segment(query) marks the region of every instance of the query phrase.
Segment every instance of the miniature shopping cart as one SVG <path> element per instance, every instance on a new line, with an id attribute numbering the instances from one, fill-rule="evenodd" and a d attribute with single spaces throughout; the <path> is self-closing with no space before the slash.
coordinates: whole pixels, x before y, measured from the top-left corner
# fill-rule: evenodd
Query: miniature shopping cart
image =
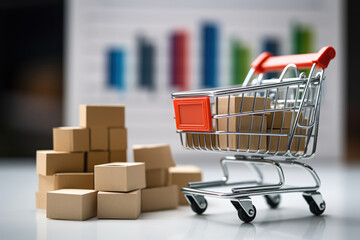
<path id="1" fill-rule="evenodd" d="M 280 202 L 280 193 L 302 192 L 311 212 L 315 215 L 321 215 L 325 209 L 325 203 L 318 189 L 320 185 L 320 180 L 314 169 L 308 165 L 297 160 L 312 157 L 316 150 L 320 112 L 320 103 L 323 85 L 325 80 L 324 71 L 335 56 L 335 50 L 331 47 L 324 47 L 318 53 L 283 56 L 273 56 L 269 53 L 262 53 L 251 63 L 251 68 L 242 85 L 233 87 L 181 92 L 172 93 L 177 131 L 179 133 L 182 146 L 188 149 L 232 154 L 220 160 L 224 176 L 220 181 L 192 182 L 182 189 L 193 211 L 201 215 L 207 208 L 206 197 L 229 199 L 236 209 L 241 220 L 245 222 L 250 222 L 256 217 L 256 209 L 249 196 L 264 195 L 268 205 L 272 208 L 276 208 Z M 284 166 L 295 166 L 309 173 L 314 181 L 314 185 L 302 186 L 285 184 Z M 244 164 L 254 171 L 257 176 L 255 180 L 230 182 L 229 163 Z M 276 181 L 264 181 L 264 166 L 268 166 L 275 171 Z M 266 79 L 274 74 L 278 74 L 276 78 Z M 299 69 L 307 69 L 300 73 Z"/>

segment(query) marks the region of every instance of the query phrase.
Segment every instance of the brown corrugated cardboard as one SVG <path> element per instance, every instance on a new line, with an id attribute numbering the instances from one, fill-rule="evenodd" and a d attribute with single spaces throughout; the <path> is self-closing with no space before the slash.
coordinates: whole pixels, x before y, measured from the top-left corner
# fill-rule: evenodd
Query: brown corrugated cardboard
<path id="1" fill-rule="evenodd" d="M 78 152 L 88 151 L 89 149 L 90 142 L 89 135 L 89 129 L 80 127 L 59 127 L 57 128 L 53 128 L 53 147 L 55 151 Z"/>
<path id="2" fill-rule="evenodd" d="M 97 191 L 93 190 L 73 189 L 60 189 L 62 190 L 50 191 L 47 194 L 47 204 L 46 208 L 47 218 L 55 219 L 74 220 L 85 220 L 96 216 L 97 210 Z"/>
<path id="3" fill-rule="evenodd" d="M 108 128 L 106 127 L 91 127 L 90 130 L 90 150 L 94 151 L 99 150 L 105 150 L 105 151 L 109 149 L 109 141 Z"/>
<path id="4" fill-rule="evenodd" d="M 219 136 L 219 138 L 214 138 L 217 140 L 219 139 L 219 143 L 217 143 L 220 149 L 226 150 L 228 145 L 230 150 L 235 150 L 239 149 L 243 151 L 249 149 L 252 151 L 258 151 L 256 150 L 265 151 L 266 149 L 266 145 L 267 141 L 266 137 L 257 135 L 242 135 L 224 134 Z M 229 127 L 226 121 L 219 121 L 219 131 L 240 132 L 265 133 L 266 133 L 266 127 L 267 122 L 266 120 L 267 116 L 241 116 L 240 121 L 233 121 L 236 119 L 229 119 Z"/>
<path id="5" fill-rule="evenodd" d="M 78 153 L 80 152 L 74 153 L 64 152 L 49 150 L 38 150 L 36 153 L 36 168 L 38 174 L 47 176 L 52 175 L 56 173 L 63 172 L 84 172 L 84 153 Z"/>
<path id="6" fill-rule="evenodd" d="M 156 211 L 177 208 L 178 204 L 178 187 L 175 185 L 171 186 L 141 189 L 141 211 L 143 212 Z"/>
<path id="7" fill-rule="evenodd" d="M 189 147 L 192 148 L 213 149 L 211 148 L 217 149 L 217 144 L 216 135 L 214 134 L 196 134 L 186 133 L 185 137 L 185 141 Z M 200 141 L 200 146 L 199 144 Z"/>
<path id="8" fill-rule="evenodd" d="M 107 151 L 90 151 L 85 154 L 85 171 L 88 172 L 94 172 L 94 166 L 97 165 L 104 164 L 109 162 L 109 152 Z"/>
<path id="9" fill-rule="evenodd" d="M 112 150 L 126 150 L 127 148 L 127 129 L 125 128 L 109 128 L 109 149 Z"/>
<path id="10" fill-rule="evenodd" d="M 119 105 L 80 105 L 80 116 L 79 118 L 81 127 L 125 127 L 125 106 Z"/>
<path id="11" fill-rule="evenodd" d="M 126 162 L 127 160 L 127 150 L 118 150 L 116 151 L 110 151 L 109 154 L 109 162 Z"/>
<path id="12" fill-rule="evenodd" d="M 155 187 L 159 187 L 164 186 L 167 184 L 167 169 L 149 169 L 151 170 L 146 170 L 146 184 L 147 188 Z"/>
<path id="13" fill-rule="evenodd" d="M 287 136 L 282 137 L 276 136 L 268 136 L 269 148 L 269 152 L 274 152 L 279 151 L 280 153 L 284 153 L 287 148 L 288 141 L 289 137 Z M 305 137 L 294 137 L 294 139 L 291 146 L 291 152 L 294 153 L 303 153 L 305 149 Z M 302 135 L 306 134 L 306 130 L 300 130 L 299 127 L 296 131 L 296 134 L 300 134 Z M 273 129 L 272 133 L 276 134 L 280 134 L 280 130 L 278 129 Z M 281 133 L 283 134 L 287 134 L 289 133 L 289 129 L 283 129 Z M 270 133 L 270 130 L 267 131 Z"/>
<path id="14" fill-rule="evenodd" d="M 117 162 L 105 164 L 100 165 L 96 165 L 94 173 L 95 175 L 95 189 L 101 191 L 112 191 L 127 192 L 138 189 L 145 188 L 146 186 L 145 171 L 145 167 L 144 163 Z"/>
<path id="15" fill-rule="evenodd" d="M 202 180 L 202 174 L 201 169 L 195 166 L 191 165 L 179 165 L 174 167 L 170 167 L 168 170 L 168 185 L 176 185 L 178 186 L 179 198 L 179 203 L 180 205 L 184 205 L 188 204 L 187 200 L 186 200 L 182 191 L 181 190 L 182 187 L 187 187 L 189 182 L 197 182 Z"/>
<path id="16" fill-rule="evenodd" d="M 45 176 L 39 175 L 39 192 L 44 192 L 56 190 L 61 189 L 94 189 L 94 174 L 92 173 L 57 173 L 51 176 Z"/>
<path id="17" fill-rule="evenodd" d="M 144 162 L 147 170 L 150 169 L 165 169 L 175 165 L 175 163 L 173 157 L 171 153 L 170 145 L 166 144 L 154 144 L 152 145 L 133 145 L 133 149 L 134 161 L 137 162 Z"/>
<path id="18" fill-rule="evenodd" d="M 45 211 L 46 207 L 46 192 L 36 192 L 36 208 L 39 209 L 44 209 Z"/>
<path id="19" fill-rule="evenodd" d="M 281 112 L 277 112 L 273 113 L 274 112 L 269 113 L 268 117 L 267 118 L 267 128 L 280 129 L 281 127 L 281 123 L 283 123 L 282 129 L 289 129 L 294 122 L 297 115 L 297 112 L 293 113 L 293 111 L 279 111 Z M 299 121 L 299 123 L 305 124 L 306 126 L 308 120 L 303 118 L 303 114 L 300 114 Z"/>
<path id="20" fill-rule="evenodd" d="M 141 212 L 141 190 L 137 190 L 130 192 L 126 193 L 114 192 L 110 192 L 98 191 L 98 201 L 97 216 L 98 218 L 113 219 L 137 219 Z"/>
<path id="21" fill-rule="evenodd" d="M 259 111 L 269 109 L 270 109 L 271 98 L 257 97 L 254 104 L 254 97 L 248 96 L 241 97 L 235 96 L 230 96 L 230 106 L 228 106 L 229 102 L 229 97 L 220 97 L 216 100 L 215 105 L 218 104 L 218 114 L 233 114 L 243 112 Z M 222 118 L 215 121 L 215 130 L 221 131 L 240 132 L 266 133 L 266 125 L 267 121 L 265 113 L 264 115 L 235 117 Z M 218 144 L 220 148 L 226 150 L 229 143 L 229 150 L 247 150 L 249 147 L 251 151 L 258 151 L 256 150 L 265 151 L 266 149 L 266 137 L 252 136 L 251 135 L 249 143 L 249 135 L 228 135 L 219 135 L 219 142 Z M 249 130 L 251 125 L 251 131 Z"/>

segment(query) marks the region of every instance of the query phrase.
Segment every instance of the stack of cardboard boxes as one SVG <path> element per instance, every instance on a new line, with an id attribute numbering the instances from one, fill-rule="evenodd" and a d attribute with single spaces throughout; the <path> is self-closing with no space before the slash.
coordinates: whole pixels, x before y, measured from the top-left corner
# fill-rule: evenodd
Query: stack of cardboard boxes
<path id="1" fill-rule="evenodd" d="M 125 127 L 125 106 L 102 106 L 80 105 L 80 127 L 61 127 L 53 129 L 53 150 L 39 150 L 36 154 L 36 167 L 39 178 L 39 190 L 36 194 L 36 205 L 38 209 L 46 209 L 46 192 L 61 189 L 94 189 L 94 166 L 100 164 L 117 161 L 118 162 L 126 162 L 127 140 L 127 131 Z"/>
<path id="2" fill-rule="evenodd" d="M 114 219 L 137 219 L 141 212 L 141 189 L 146 187 L 145 170 L 145 163 L 130 163 L 114 162 L 95 166 L 95 190 L 99 191 L 97 201 L 97 218 Z"/>
<path id="3" fill-rule="evenodd" d="M 181 187 L 187 186 L 188 182 L 197 181 L 201 181 L 202 175 L 200 169 L 194 166 L 176 166 L 172 156 L 170 146 L 165 144 L 161 145 L 133 145 L 134 161 L 137 162 L 145 162 L 147 187 L 148 188 L 142 189 L 142 211 L 144 212 L 176 208 L 178 204 L 183 205 L 187 204 L 184 195 L 181 191 Z"/>

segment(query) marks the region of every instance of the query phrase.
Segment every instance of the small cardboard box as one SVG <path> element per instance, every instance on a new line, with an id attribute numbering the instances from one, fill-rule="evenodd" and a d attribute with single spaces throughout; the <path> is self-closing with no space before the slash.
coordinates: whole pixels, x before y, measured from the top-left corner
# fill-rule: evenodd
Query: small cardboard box
<path id="1" fill-rule="evenodd" d="M 217 149 L 217 144 L 216 135 L 214 134 L 198 134 L 186 133 L 184 141 L 186 142 L 186 146 L 191 147 L 189 148 L 213 149 L 211 148 Z M 200 141 L 200 145 L 199 143 Z"/>
<path id="2" fill-rule="evenodd" d="M 286 151 L 289 137 L 288 136 L 284 137 L 274 136 L 268 136 L 269 148 L 269 152 L 273 152 L 280 151 L 278 152 L 283 153 Z M 291 147 L 291 153 L 300 153 L 300 154 L 304 153 L 305 147 L 305 137 L 294 137 Z M 299 134 L 304 135 L 306 134 L 306 130 L 300 130 L 298 127 L 295 134 Z M 280 134 L 280 130 L 278 129 L 273 129 L 272 133 L 276 134 Z M 287 134 L 289 133 L 289 129 L 283 129 L 281 133 L 283 134 Z M 267 131 L 270 133 L 270 130 Z"/>
<path id="3" fill-rule="evenodd" d="M 114 192 L 110 192 L 98 191 L 98 200 L 97 217 L 107 219 L 137 219 L 141 212 L 141 190 L 137 190 L 126 193 Z"/>
<path id="4" fill-rule="evenodd" d="M 268 128 L 279 129 L 281 128 L 281 123 L 283 123 L 282 129 L 289 129 L 294 122 L 297 115 L 297 112 L 293 113 L 293 111 L 281 111 L 279 112 L 271 112 L 267 117 L 267 126 Z M 299 119 L 299 123 L 307 125 L 307 119 L 303 118 L 303 114 L 301 112 Z"/>
<path id="5" fill-rule="evenodd" d="M 167 182 L 167 173 L 168 173 L 167 169 L 149 169 L 151 170 L 146 170 L 146 184 L 147 188 L 156 187 L 166 186 Z"/>
<path id="6" fill-rule="evenodd" d="M 59 127 L 57 128 L 53 128 L 53 147 L 55 151 L 77 152 L 81 152 L 88 151 L 90 146 L 89 131 L 89 129 L 80 127 Z"/>
<path id="7" fill-rule="evenodd" d="M 109 128 L 109 149 L 112 150 L 126 150 L 127 148 L 127 129 L 125 128 Z"/>
<path id="8" fill-rule="evenodd" d="M 152 145 L 133 145 L 133 149 L 134 161 L 137 162 L 144 162 L 147 170 L 150 169 L 165 169 L 175 165 L 175 163 L 171 152 L 170 145 L 166 144 L 156 144 Z"/>
<path id="9" fill-rule="evenodd" d="M 94 151 L 101 150 L 105 151 L 109 149 L 109 141 L 108 128 L 106 127 L 91 127 L 90 130 L 90 150 Z"/>
<path id="10" fill-rule="evenodd" d="M 85 220 L 96 216 L 97 211 L 97 191 L 93 190 L 75 189 L 60 189 L 62 190 L 49 191 L 47 194 L 47 203 L 46 210 L 47 218 L 55 219 L 74 220 Z"/>
<path id="11" fill-rule="evenodd" d="M 46 194 L 48 193 L 44 192 L 36 192 L 36 208 L 39 209 L 44 209 L 45 211 L 46 207 Z"/>
<path id="12" fill-rule="evenodd" d="M 127 150 L 113 150 L 115 151 L 110 151 L 109 154 L 109 162 L 127 162 Z"/>
<path id="13" fill-rule="evenodd" d="M 97 165 L 104 164 L 109 162 L 109 152 L 107 151 L 90 151 L 85 154 L 85 168 L 86 172 L 94 172 L 94 166 Z"/>
<path id="14" fill-rule="evenodd" d="M 80 105 L 80 114 L 79 118 L 81 127 L 125 127 L 125 106 L 119 105 Z"/>
<path id="15" fill-rule="evenodd" d="M 230 150 L 235 150 L 246 151 L 248 148 L 251 151 L 258 151 L 256 150 L 265 151 L 266 149 L 267 139 L 265 136 L 255 135 L 247 135 L 245 134 L 241 135 L 227 134 L 223 134 L 216 138 L 215 138 L 220 149 L 226 150 L 228 145 Z M 266 133 L 267 123 L 266 116 L 247 116 L 243 116 L 236 121 L 233 119 L 229 119 L 229 127 L 226 121 L 219 121 L 219 131 L 240 132 L 262 133 Z"/>
<path id="16" fill-rule="evenodd" d="M 180 205 L 184 205 L 188 204 L 187 200 L 185 199 L 184 195 L 181 190 L 182 187 L 187 187 L 189 182 L 197 182 L 202 180 L 202 173 L 201 169 L 195 166 L 191 165 L 177 165 L 179 166 L 172 167 L 168 169 L 168 185 L 176 185 L 178 186 L 179 198 L 179 203 Z"/>
<path id="17" fill-rule="evenodd" d="M 145 170 L 145 164 L 143 163 L 117 162 L 94 166 L 96 167 L 94 172 L 95 176 L 95 189 L 101 191 L 112 191 L 127 192 L 138 189 L 144 188 L 146 187 Z"/>
<path id="18" fill-rule="evenodd" d="M 178 204 L 178 189 L 176 185 L 172 185 L 174 186 L 170 186 L 142 189 L 141 192 L 141 211 L 144 212 L 164 210 L 177 208 Z"/>
<path id="19" fill-rule="evenodd" d="M 61 189 L 94 189 L 94 174 L 92 173 L 57 173 L 51 176 L 45 176 L 39 175 L 39 192 L 44 192 L 56 190 Z"/>
<path id="20" fill-rule="evenodd" d="M 37 173 L 41 175 L 47 176 L 52 175 L 56 173 L 63 172 L 84 172 L 84 153 L 79 152 L 75 153 L 64 152 L 49 150 L 38 150 L 36 153 L 36 165 Z"/>

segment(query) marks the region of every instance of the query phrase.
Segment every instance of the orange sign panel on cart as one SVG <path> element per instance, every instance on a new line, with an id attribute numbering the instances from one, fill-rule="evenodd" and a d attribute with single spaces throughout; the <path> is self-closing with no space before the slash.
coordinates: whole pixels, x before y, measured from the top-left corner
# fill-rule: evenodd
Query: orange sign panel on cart
<path id="1" fill-rule="evenodd" d="M 173 100 L 177 130 L 188 131 L 212 131 L 212 122 L 210 105 L 210 101 L 209 97 L 195 97 L 191 98 L 179 98 Z"/>

